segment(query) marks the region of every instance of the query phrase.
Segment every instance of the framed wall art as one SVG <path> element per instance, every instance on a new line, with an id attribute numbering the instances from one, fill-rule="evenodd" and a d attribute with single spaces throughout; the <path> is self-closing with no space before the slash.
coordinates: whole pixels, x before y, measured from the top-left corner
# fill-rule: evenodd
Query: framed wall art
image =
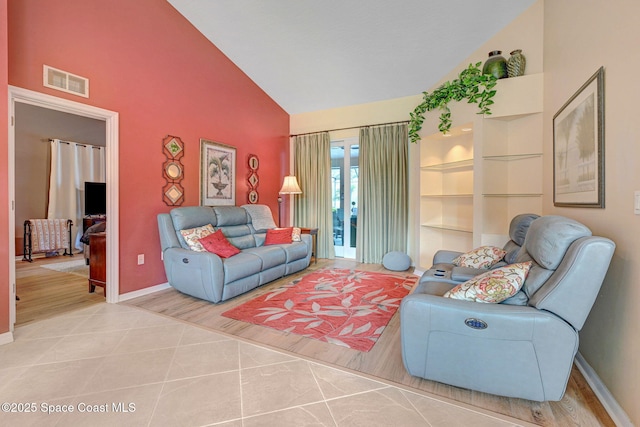
<path id="1" fill-rule="evenodd" d="M 200 204 L 206 206 L 235 206 L 236 149 L 233 147 L 204 139 L 200 139 L 200 144 Z"/>
<path id="2" fill-rule="evenodd" d="M 602 66 L 560 109 L 553 117 L 553 141 L 554 205 L 561 207 L 589 207 L 604 208 L 604 69 Z"/>

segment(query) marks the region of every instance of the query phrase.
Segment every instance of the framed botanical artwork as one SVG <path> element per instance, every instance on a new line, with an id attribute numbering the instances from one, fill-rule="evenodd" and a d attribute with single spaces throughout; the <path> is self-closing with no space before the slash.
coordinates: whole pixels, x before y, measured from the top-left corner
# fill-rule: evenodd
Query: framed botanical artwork
<path id="1" fill-rule="evenodd" d="M 604 208 L 604 69 L 602 66 L 562 107 L 553 117 L 553 141 L 554 205 L 561 207 L 589 207 Z"/>
<path id="2" fill-rule="evenodd" d="M 236 148 L 204 139 L 200 139 L 200 204 L 206 206 L 235 205 L 236 154 Z"/>

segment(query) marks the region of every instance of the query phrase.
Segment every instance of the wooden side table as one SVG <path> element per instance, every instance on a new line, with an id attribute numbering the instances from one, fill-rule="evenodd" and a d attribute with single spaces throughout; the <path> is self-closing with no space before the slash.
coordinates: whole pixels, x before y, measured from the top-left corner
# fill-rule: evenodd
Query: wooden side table
<path id="1" fill-rule="evenodd" d="M 301 228 L 301 234 L 307 234 L 311 235 L 312 239 L 312 255 L 314 262 L 314 264 L 317 263 L 317 238 L 318 228 Z"/>
<path id="2" fill-rule="evenodd" d="M 96 233 L 90 234 L 90 258 L 89 293 L 94 292 L 96 286 L 102 287 L 106 291 L 106 235 L 105 231 L 100 233 Z"/>

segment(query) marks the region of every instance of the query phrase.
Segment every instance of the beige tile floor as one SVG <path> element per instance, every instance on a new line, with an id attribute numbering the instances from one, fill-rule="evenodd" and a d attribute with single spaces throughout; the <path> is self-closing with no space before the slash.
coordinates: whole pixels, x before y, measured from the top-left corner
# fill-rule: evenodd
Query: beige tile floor
<path id="1" fill-rule="evenodd" d="M 501 426 L 524 425 L 499 415 L 481 412 L 438 399 L 428 397 L 306 360 L 294 357 L 135 308 L 104 303 L 15 329 L 15 342 L 0 347 L 0 426 L 196 426 L 217 425 L 231 427 L 276 426 Z"/>

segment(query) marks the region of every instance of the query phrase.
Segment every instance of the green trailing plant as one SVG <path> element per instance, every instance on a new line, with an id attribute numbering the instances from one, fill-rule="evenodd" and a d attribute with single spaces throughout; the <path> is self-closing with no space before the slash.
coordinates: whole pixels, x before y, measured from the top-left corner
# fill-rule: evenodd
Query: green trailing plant
<path id="1" fill-rule="evenodd" d="M 481 62 L 470 65 L 460 73 L 458 78 L 451 81 L 446 82 L 431 93 L 423 92 L 423 101 L 410 113 L 409 136 L 412 143 L 417 143 L 420 139 L 419 132 L 425 119 L 424 115 L 428 111 L 437 109 L 441 110 L 440 121 L 438 129 L 445 134 L 450 130 L 452 122 L 450 109 L 448 105 L 451 100 L 460 101 L 467 98 L 468 103 L 478 103 L 479 110 L 478 114 L 491 115 L 490 106 L 494 103 L 492 99 L 496 92 L 494 88 L 497 82 L 497 78 L 491 74 L 483 74 L 480 67 Z"/>

